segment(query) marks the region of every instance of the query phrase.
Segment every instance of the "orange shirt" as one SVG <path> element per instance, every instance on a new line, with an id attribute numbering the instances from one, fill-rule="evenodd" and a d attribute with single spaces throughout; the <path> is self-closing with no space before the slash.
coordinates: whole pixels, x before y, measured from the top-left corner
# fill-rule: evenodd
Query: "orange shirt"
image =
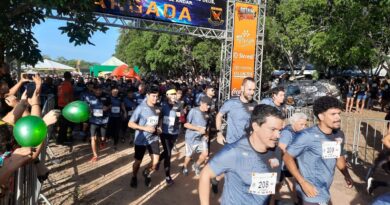
<path id="1" fill-rule="evenodd" d="M 72 84 L 68 81 L 63 81 L 58 87 L 58 106 L 60 107 L 64 107 L 69 103 L 73 101 L 73 89 Z"/>

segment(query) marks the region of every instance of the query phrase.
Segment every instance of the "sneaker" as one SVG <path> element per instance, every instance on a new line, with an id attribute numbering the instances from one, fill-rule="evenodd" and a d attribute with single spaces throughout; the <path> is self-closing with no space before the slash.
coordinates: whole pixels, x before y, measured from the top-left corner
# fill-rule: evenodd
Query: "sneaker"
<path id="1" fill-rule="evenodd" d="M 137 178 L 135 177 L 133 177 L 131 178 L 130 187 L 135 188 L 137 188 Z"/>
<path id="2" fill-rule="evenodd" d="M 143 175 L 145 179 L 144 183 L 145 181 L 145 186 L 150 187 L 151 187 L 151 176 L 150 178 L 149 173 L 146 169 L 143 171 Z"/>
<path id="3" fill-rule="evenodd" d="M 184 176 L 188 176 L 189 171 L 188 170 L 187 168 L 183 167 L 182 170 L 182 172 Z"/>
<path id="4" fill-rule="evenodd" d="M 217 194 L 218 192 L 218 182 L 219 184 L 218 180 L 215 179 L 217 178 L 212 178 L 211 180 L 212 190 L 214 194 Z"/>
<path id="5" fill-rule="evenodd" d="M 173 184 L 174 184 L 174 183 L 173 179 L 169 176 L 165 178 L 166 184 L 169 186 Z"/>
<path id="6" fill-rule="evenodd" d="M 367 186 L 366 190 L 369 195 L 371 195 L 374 189 L 374 180 L 371 176 L 367 181 Z"/>
<path id="7" fill-rule="evenodd" d="M 200 174 L 200 166 L 198 165 L 195 164 L 197 163 L 193 163 L 192 168 L 192 169 L 195 173 L 196 176 L 199 176 Z"/>

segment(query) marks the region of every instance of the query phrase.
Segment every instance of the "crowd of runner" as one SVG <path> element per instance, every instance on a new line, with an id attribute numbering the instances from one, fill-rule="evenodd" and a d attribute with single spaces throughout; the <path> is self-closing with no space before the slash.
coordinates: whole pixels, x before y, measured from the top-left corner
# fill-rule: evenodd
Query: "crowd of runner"
<path id="1" fill-rule="evenodd" d="M 330 190 L 336 166 L 344 176 L 347 189 L 353 187 L 354 183 L 348 171 L 344 154 L 344 135 L 340 128 L 341 119 L 340 115 L 344 107 L 336 98 L 324 96 L 316 100 L 313 106 L 313 111 L 318 123 L 310 127 L 306 127 L 308 116 L 302 113 L 296 113 L 289 118 L 289 124 L 285 126 L 286 110 L 284 88 L 276 87 L 271 91 L 272 96 L 258 103 L 253 99 L 257 89 L 254 78 L 245 78 L 242 83 L 240 96 L 233 97 L 219 105 L 217 101 L 218 82 L 216 76 L 201 75 L 189 78 L 179 77 L 165 79 L 152 75 L 142 80 L 117 78 L 73 77 L 68 71 L 62 76 L 47 76 L 42 79 L 38 74 L 29 79 L 25 75 L 16 83 L 4 76 L 1 80 L 1 105 L 2 119 L 0 127 L 8 133 L 1 131 L 2 143 L 11 143 L 13 147 L 1 146 L 3 156 L 9 151 L 13 151 L 12 155 L 18 163 L 10 165 L 5 159 L 3 167 L 10 166 L 11 173 L 27 162 L 36 159 L 43 144 L 35 148 L 19 148 L 12 139 L 12 126 L 21 116 L 32 115 L 41 116 L 40 111 L 45 100 L 53 96 L 56 101 L 57 109 L 62 110 L 68 103 L 78 100 L 86 102 L 90 108 L 90 117 L 88 122 L 77 124 L 70 122 L 56 112 L 50 112 L 43 117 L 46 125 L 57 124 L 56 144 L 72 146 L 74 142 L 74 130 L 79 130 L 78 135 L 90 143 L 92 156 L 90 164 L 99 161 L 99 150 L 109 146 L 116 152 L 119 143 L 125 143 L 134 147 L 134 160 L 130 188 L 138 188 L 138 171 L 147 150 L 152 162 L 141 171 L 145 187 L 153 187 L 151 175 L 162 170 L 165 174 L 166 185 L 174 185 L 171 175 L 171 156 L 177 140 L 183 136 L 185 143 L 185 155 L 182 168 L 182 175 L 189 176 L 191 169 L 199 178 L 199 195 L 201 204 L 209 204 L 210 192 L 218 193 L 218 184 L 223 182 L 222 204 L 262 204 L 275 203 L 275 196 L 280 190 L 282 182 L 286 180 L 292 191 L 291 198 L 296 204 L 329 204 L 331 199 Z M 369 177 L 370 192 L 372 190 L 373 174 L 377 168 L 389 163 L 389 153 L 385 148 Z M 6 175 L 0 172 L 0 194 L 4 193 L 10 173 Z M 210 155 L 210 142 L 213 138 L 224 147 L 217 152 Z M 353 95 L 359 96 L 363 86 L 359 85 L 358 91 L 351 88 Z M 383 140 L 383 144 L 390 149 L 388 134 Z M 223 119 L 227 119 L 224 127 Z M 27 94 L 33 89 L 32 95 Z"/>

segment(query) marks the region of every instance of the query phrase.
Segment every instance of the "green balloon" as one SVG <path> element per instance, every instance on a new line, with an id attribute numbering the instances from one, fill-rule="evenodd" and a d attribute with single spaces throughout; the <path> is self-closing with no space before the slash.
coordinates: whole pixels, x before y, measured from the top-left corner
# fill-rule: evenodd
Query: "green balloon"
<path id="1" fill-rule="evenodd" d="M 44 121 L 40 117 L 34 116 L 25 116 L 27 117 L 20 118 L 15 124 L 13 131 L 14 136 L 19 145 L 23 147 L 33 147 L 37 146 L 42 143 L 45 138 L 46 138 L 47 132 L 47 126 Z"/>
<path id="2" fill-rule="evenodd" d="M 62 111 L 62 115 L 68 120 L 75 123 L 78 123 L 87 121 L 89 118 L 90 113 L 89 112 L 89 107 L 87 103 L 82 101 L 75 101 L 71 103 L 64 107 Z"/>

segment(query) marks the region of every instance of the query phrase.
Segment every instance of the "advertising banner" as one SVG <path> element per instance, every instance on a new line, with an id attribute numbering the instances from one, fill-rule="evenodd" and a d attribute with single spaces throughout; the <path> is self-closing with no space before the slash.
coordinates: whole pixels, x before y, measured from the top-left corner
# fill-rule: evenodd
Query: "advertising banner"
<path id="1" fill-rule="evenodd" d="M 217 29 L 225 29 L 226 7 L 228 3 L 224 0 L 95 0 L 96 12 L 100 13 L 104 13 L 122 16 L 134 17 L 152 20 L 183 24 L 199 27 L 203 27 Z"/>
<path id="2" fill-rule="evenodd" d="M 230 90 L 231 96 L 235 96 L 240 95 L 240 89 L 243 79 L 247 77 L 254 77 L 256 54 L 256 43 L 258 11 L 259 11 L 258 5 L 254 5 L 245 3 L 236 2 L 235 6 L 234 17 L 234 27 L 233 48 L 232 59 L 231 82 L 231 88 Z"/>

